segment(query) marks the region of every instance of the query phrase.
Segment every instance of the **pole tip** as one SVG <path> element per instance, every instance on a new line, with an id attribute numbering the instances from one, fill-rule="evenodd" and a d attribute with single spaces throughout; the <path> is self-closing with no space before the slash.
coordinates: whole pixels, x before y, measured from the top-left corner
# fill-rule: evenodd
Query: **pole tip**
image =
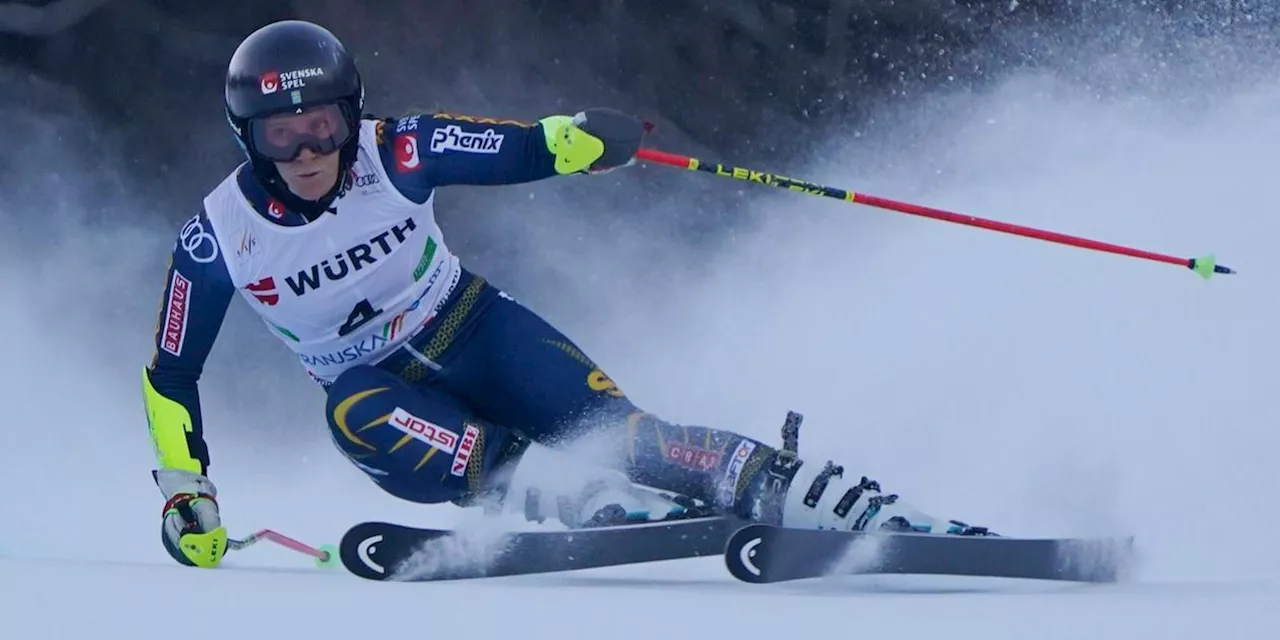
<path id="1" fill-rule="evenodd" d="M 339 565 L 339 550 L 336 545 L 326 544 L 319 548 L 323 555 L 315 559 L 316 566 L 322 568 L 330 568 Z"/>
<path id="2" fill-rule="evenodd" d="M 1235 274 L 1235 271 L 1223 265 L 1217 264 L 1213 255 L 1194 258 L 1189 261 L 1188 267 L 1200 275 L 1205 279 L 1210 279 L 1213 274 Z"/>

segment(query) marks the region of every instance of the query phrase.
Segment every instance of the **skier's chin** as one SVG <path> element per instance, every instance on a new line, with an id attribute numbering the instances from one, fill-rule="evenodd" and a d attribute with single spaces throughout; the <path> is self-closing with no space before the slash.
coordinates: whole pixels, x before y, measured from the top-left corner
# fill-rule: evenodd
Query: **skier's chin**
<path id="1" fill-rule="evenodd" d="M 331 189 L 337 178 L 334 172 L 319 167 L 303 171 L 296 171 L 284 174 L 284 179 L 290 191 L 296 196 L 304 200 L 313 201 L 319 200 Z"/>
<path id="2" fill-rule="evenodd" d="M 305 151 L 303 156 L 293 162 L 287 163 L 276 163 L 277 170 L 291 192 L 302 200 L 315 201 L 320 200 L 335 184 L 338 178 L 339 159 L 336 153 L 320 156 Z"/>

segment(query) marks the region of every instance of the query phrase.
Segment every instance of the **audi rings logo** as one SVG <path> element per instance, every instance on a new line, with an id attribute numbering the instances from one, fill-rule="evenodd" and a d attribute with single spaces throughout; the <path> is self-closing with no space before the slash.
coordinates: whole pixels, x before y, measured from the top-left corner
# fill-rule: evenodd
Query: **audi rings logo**
<path id="1" fill-rule="evenodd" d="M 219 256 L 219 248 L 215 237 L 205 230 L 199 214 L 187 222 L 180 232 L 180 241 L 183 248 L 196 263 L 212 263 Z"/>

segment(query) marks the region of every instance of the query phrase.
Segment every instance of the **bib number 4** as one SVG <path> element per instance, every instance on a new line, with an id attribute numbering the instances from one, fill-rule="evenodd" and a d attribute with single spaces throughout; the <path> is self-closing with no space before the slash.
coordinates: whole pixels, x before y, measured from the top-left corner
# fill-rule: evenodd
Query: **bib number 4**
<path id="1" fill-rule="evenodd" d="M 375 310 L 367 298 L 355 305 L 349 314 L 346 322 L 339 328 L 338 333 L 339 337 L 344 337 L 372 320 L 382 313 L 381 309 Z"/>

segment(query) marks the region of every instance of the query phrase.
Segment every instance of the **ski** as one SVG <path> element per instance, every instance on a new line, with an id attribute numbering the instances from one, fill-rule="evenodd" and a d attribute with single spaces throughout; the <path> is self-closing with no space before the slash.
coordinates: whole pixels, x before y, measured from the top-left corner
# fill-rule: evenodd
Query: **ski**
<path id="1" fill-rule="evenodd" d="M 866 574 L 924 574 L 1015 578 L 1091 582 L 1112 582 L 1120 578 L 1132 556 L 1132 538 L 1050 538 L 1040 539 L 987 536 L 964 536 L 916 533 L 872 533 L 793 529 L 761 524 L 749 524 L 735 531 L 725 546 L 725 562 L 732 576 L 749 583 L 771 583 L 828 576 Z"/>
<path id="2" fill-rule="evenodd" d="M 557 572 L 723 554 L 727 539 L 741 521 L 720 516 L 555 531 L 510 531 L 491 533 L 414 527 L 384 522 L 364 522 L 351 527 L 343 537 L 339 546 L 339 556 L 345 568 L 359 577 L 381 581 L 437 581 Z"/>

